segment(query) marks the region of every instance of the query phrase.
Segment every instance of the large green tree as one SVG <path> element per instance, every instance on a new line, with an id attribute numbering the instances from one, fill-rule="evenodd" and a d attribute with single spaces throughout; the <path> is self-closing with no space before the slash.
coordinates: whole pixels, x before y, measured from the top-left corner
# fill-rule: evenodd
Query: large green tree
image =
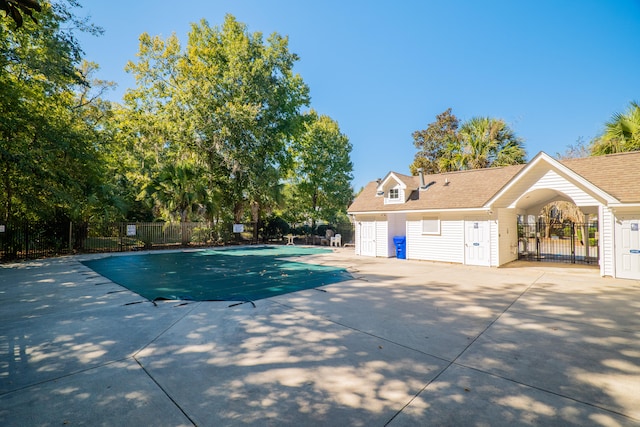
<path id="1" fill-rule="evenodd" d="M 452 153 L 456 150 L 459 145 L 459 138 L 458 134 L 459 120 L 452 112 L 451 107 L 442 113 L 436 116 L 436 121 L 429 124 L 425 130 L 420 130 L 413 132 L 414 146 L 419 150 L 415 155 L 414 161 L 410 166 L 410 170 L 413 175 L 417 175 L 419 169 L 429 174 L 458 169 L 453 163 L 453 158 Z"/>
<path id="2" fill-rule="evenodd" d="M 298 57 L 289 51 L 287 38 L 274 33 L 265 40 L 260 32 L 251 33 L 231 15 L 227 15 L 222 27 L 212 27 L 204 20 L 192 25 L 185 50 L 174 35 L 165 40 L 145 34 L 141 36 L 138 60 L 128 64 L 127 69 L 136 76 L 137 87 L 126 94 L 127 122 L 139 155 L 146 158 L 147 181 L 153 181 L 159 174 L 164 162 L 182 158 L 186 152 L 195 153 L 208 169 L 199 177 L 225 194 L 218 198 L 233 214 L 235 221 L 241 221 L 246 213 L 252 214 L 255 222 L 277 199 L 272 193 L 292 165 L 288 147 L 301 128 L 302 120 L 300 109 L 309 103 L 308 89 L 299 75 L 292 71 Z"/>
<path id="3" fill-rule="evenodd" d="M 640 104 L 632 101 L 626 113 L 616 113 L 605 125 L 605 131 L 603 135 L 595 140 L 590 147 L 592 155 L 601 155 L 640 150 Z"/>
<path id="4" fill-rule="evenodd" d="M 329 222 L 337 222 L 340 215 L 345 213 L 347 207 L 353 196 L 353 191 L 351 186 L 353 166 L 350 157 L 352 147 L 347 136 L 340 132 L 339 124 L 326 115 L 318 115 L 313 109 L 307 116 L 303 132 L 293 145 L 295 164 L 290 182 L 291 186 L 291 201 L 289 205 L 292 213 L 299 213 L 299 220 L 311 222 L 314 227 L 317 220 L 325 220 Z"/>
<path id="5" fill-rule="evenodd" d="M 70 13 L 74 2 L 70 2 L 66 7 L 44 3 L 37 24 L 27 19 L 20 30 L 13 31 L 7 27 L 13 24 L 0 20 L 0 187 L 0 215 L 5 221 L 16 217 L 39 218 L 61 216 L 79 218 L 86 214 L 90 204 L 99 200 L 102 147 L 93 102 L 81 101 L 80 93 L 88 93 L 89 80 L 82 72 L 82 53 L 74 36 L 76 30 L 98 31 L 78 20 Z"/>
<path id="6" fill-rule="evenodd" d="M 438 173 L 452 171 L 503 166 L 524 163 L 526 159 L 526 153 L 522 141 L 503 120 L 489 117 L 475 117 L 461 124 L 455 115 L 451 114 L 451 108 L 436 116 L 436 121 L 428 125 L 427 129 L 413 133 L 414 145 L 419 149 L 410 168 L 412 174 L 416 175 L 420 168 L 426 173 Z"/>

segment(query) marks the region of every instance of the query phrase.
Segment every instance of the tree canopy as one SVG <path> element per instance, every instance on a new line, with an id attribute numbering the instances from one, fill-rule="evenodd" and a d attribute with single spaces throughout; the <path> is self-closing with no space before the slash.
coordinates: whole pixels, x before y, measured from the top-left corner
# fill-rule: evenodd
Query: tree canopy
<path id="1" fill-rule="evenodd" d="M 81 51 L 74 37 L 74 30 L 98 31 L 94 28 L 85 26 L 66 9 L 44 3 L 37 23 L 25 20 L 23 30 L 9 32 L 7 20 L 0 21 L 0 111 L 0 187 L 0 215 L 5 221 L 14 217 L 55 217 L 62 212 L 66 215 L 79 217 L 87 214 L 101 194 L 100 176 L 103 163 L 101 153 L 93 101 L 80 100 L 79 93 L 87 93 L 91 83 L 88 76 L 83 74 Z"/>
<path id="2" fill-rule="evenodd" d="M 458 118 L 453 115 L 450 108 L 436 116 L 436 121 L 429 124 L 425 130 L 413 132 L 414 145 L 420 150 L 415 154 L 414 162 L 410 166 L 411 173 L 415 176 L 420 168 L 426 173 L 438 173 L 458 170 L 475 169 L 520 164 L 526 162 L 526 153 L 522 141 L 503 120 L 487 117 L 474 117 L 460 125 Z"/>
<path id="3" fill-rule="evenodd" d="M 34 11 L 40 12 L 43 10 L 37 0 L 0 0 L 0 10 L 4 10 L 7 16 L 11 18 L 14 21 L 18 28 L 22 26 L 23 22 L 22 14 L 29 16 L 37 24 L 37 20 L 32 16 Z"/>
<path id="4" fill-rule="evenodd" d="M 136 87 L 127 91 L 124 104 L 118 114 L 117 133 L 130 152 L 121 163 L 128 166 L 120 173 L 139 189 L 136 199 L 143 202 L 162 218 L 187 220 L 196 218 L 223 219 L 239 222 L 247 217 L 255 223 L 283 205 L 285 182 L 289 176 L 305 177 L 295 184 L 297 194 L 304 194 L 303 187 L 313 181 L 318 197 L 327 197 L 324 192 L 332 191 L 331 202 L 323 202 L 322 219 L 335 218 L 335 210 L 345 211 L 352 194 L 349 183 L 351 179 L 350 146 L 331 119 L 314 113 L 304 114 L 302 109 L 309 105 L 309 89 L 300 76 L 293 71 L 298 56 L 289 51 L 287 38 L 275 33 L 266 38 L 259 32 L 250 33 L 245 25 L 228 14 L 221 27 L 212 27 L 204 20 L 193 24 L 184 48 L 174 34 L 165 39 L 142 33 L 137 61 L 128 63 L 127 70 L 136 77 Z M 310 162 L 306 149 L 319 156 L 324 149 L 335 163 L 331 167 L 322 162 Z M 321 181 L 320 175 L 337 171 L 338 164 L 346 171 Z M 324 182 L 343 180 L 346 184 L 334 184 L 330 190 Z M 290 210 L 305 210 L 307 205 L 290 205 Z"/>
<path id="5" fill-rule="evenodd" d="M 605 123 L 605 130 L 602 136 L 594 140 L 590 147 L 591 155 L 601 155 L 640 150 L 640 105 L 636 102 L 631 102 L 626 113 L 615 113 L 610 120 Z"/>
<path id="6" fill-rule="evenodd" d="M 292 218 L 294 222 L 310 221 L 313 226 L 320 218 L 332 222 L 338 222 L 340 213 L 344 213 L 344 209 L 352 200 L 352 192 L 351 183 L 353 166 L 350 159 L 350 154 L 352 147 L 347 136 L 340 132 L 339 124 L 326 115 L 318 115 L 313 109 L 306 117 L 303 132 L 292 145 L 294 162 L 294 168 L 289 181 L 291 187 L 290 196 L 291 202 L 287 204 L 296 206 L 295 212 L 300 216 Z"/>

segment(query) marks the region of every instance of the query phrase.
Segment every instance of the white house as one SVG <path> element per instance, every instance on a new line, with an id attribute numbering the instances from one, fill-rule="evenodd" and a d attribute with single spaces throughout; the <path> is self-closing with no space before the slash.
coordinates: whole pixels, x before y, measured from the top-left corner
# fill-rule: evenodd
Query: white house
<path id="1" fill-rule="evenodd" d="M 390 172 L 382 180 L 370 182 L 347 210 L 355 223 L 355 252 L 361 256 L 396 257 L 395 236 L 406 236 L 406 258 L 458 263 L 470 265 L 499 266 L 535 252 L 538 260 L 549 258 L 554 243 L 568 247 L 567 258 L 570 262 L 598 263 L 601 275 L 640 280 L 640 152 L 634 152 L 559 161 L 542 152 L 525 165 L 454 172 L 431 175 L 411 176 Z M 573 203 L 585 214 L 595 219 L 593 223 L 558 240 L 558 236 L 546 236 L 538 230 L 524 231 L 523 218 L 537 218 L 544 206 L 555 201 L 568 201 Z M 575 235 L 579 236 L 579 243 L 568 243 Z"/>

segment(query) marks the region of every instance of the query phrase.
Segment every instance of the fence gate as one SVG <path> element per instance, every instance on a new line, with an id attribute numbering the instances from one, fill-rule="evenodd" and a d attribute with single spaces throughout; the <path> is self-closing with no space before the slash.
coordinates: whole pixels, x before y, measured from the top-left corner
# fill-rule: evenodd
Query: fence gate
<path id="1" fill-rule="evenodd" d="M 599 249 L 598 240 L 599 236 L 597 222 L 587 224 L 569 222 L 559 223 L 551 223 L 538 222 L 534 223 L 518 223 L 518 259 L 536 261 L 581 264 L 598 264 L 599 258 Z"/>

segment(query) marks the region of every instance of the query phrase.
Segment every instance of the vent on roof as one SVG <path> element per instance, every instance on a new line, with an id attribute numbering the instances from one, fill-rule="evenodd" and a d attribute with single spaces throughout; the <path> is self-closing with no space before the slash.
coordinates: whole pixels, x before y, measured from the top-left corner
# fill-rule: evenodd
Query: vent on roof
<path id="1" fill-rule="evenodd" d="M 428 183 L 421 186 L 420 189 L 421 190 L 426 190 L 431 186 L 435 184 L 435 181 L 432 181 Z"/>
<path id="2" fill-rule="evenodd" d="M 383 196 L 384 195 L 384 191 L 377 191 L 376 194 L 377 197 Z"/>

